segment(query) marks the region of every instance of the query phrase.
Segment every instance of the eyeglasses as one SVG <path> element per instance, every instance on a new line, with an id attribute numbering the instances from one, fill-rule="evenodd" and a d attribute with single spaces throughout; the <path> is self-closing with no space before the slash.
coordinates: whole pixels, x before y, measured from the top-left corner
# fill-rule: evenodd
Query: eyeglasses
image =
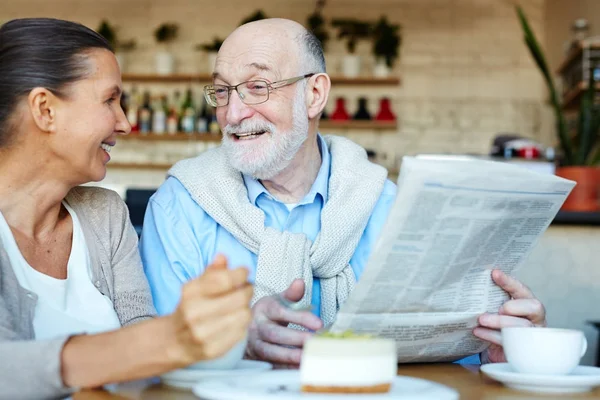
<path id="1" fill-rule="evenodd" d="M 204 93 L 207 103 L 214 107 L 219 107 L 228 105 L 231 92 L 234 90 L 237 91 L 239 97 L 244 104 L 251 105 L 261 104 L 268 101 L 270 92 L 274 90 L 297 82 L 315 75 L 313 72 L 308 74 L 271 83 L 264 80 L 253 80 L 240 83 L 234 86 L 222 85 L 206 85 L 204 88 Z"/>

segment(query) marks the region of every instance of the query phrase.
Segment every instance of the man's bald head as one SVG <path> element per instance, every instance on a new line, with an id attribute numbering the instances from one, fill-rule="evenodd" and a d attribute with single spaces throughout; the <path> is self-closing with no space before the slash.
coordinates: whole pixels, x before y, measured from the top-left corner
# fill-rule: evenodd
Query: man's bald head
<path id="1" fill-rule="evenodd" d="M 326 72 L 325 63 L 322 47 L 318 39 L 300 24 L 292 20 L 277 18 L 271 18 L 248 23 L 239 27 L 227 37 L 219 51 L 219 57 L 230 58 L 250 53 L 266 56 L 278 64 L 286 64 L 288 71 L 282 73 L 287 74 L 300 74 Z"/>

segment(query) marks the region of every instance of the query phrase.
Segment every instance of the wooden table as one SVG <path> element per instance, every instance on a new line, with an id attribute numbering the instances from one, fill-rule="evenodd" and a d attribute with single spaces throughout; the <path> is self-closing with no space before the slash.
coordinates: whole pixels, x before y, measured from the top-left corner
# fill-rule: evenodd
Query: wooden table
<path id="1" fill-rule="evenodd" d="M 593 392 L 585 394 L 570 395 L 537 395 L 530 393 L 516 391 L 505 387 L 499 383 L 491 380 L 479 372 L 479 366 L 475 365 L 464 366 L 455 364 L 419 364 L 417 365 L 402 365 L 398 371 L 399 375 L 417 377 L 437 382 L 456 389 L 460 394 L 460 399 L 473 400 L 505 400 L 548 399 L 556 400 L 561 399 L 600 399 L 600 388 L 596 388 Z M 157 383 L 153 383 L 147 382 L 134 382 L 118 386 L 115 394 L 104 391 L 82 391 L 73 396 L 73 400 L 124 400 L 128 399 L 163 400 L 199 400 L 192 393 L 170 388 Z"/>

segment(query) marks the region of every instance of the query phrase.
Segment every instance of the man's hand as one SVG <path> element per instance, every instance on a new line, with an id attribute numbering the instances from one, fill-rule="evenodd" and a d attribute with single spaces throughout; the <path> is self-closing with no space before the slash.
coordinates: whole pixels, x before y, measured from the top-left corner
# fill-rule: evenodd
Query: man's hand
<path id="1" fill-rule="evenodd" d="M 290 322 L 299 325 L 311 331 L 315 331 L 322 328 L 323 324 L 321 320 L 309 311 L 292 311 L 281 305 L 279 301 L 272 296 L 268 296 L 259 300 L 252 308 L 252 321 L 250 325 L 248 337 L 247 356 L 254 359 L 259 359 L 278 364 L 283 364 L 296 366 L 300 364 L 303 343 L 314 333 L 294 329 L 286 327 Z M 304 282 L 300 279 L 296 279 L 283 293 L 284 297 L 293 302 L 299 301 L 304 296 Z"/>
<path id="2" fill-rule="evenodd" d="M 506 362 L 501 340 L 501 329 L 505 327 L 523 327 L 546 326 L 546 313 L 543 305 L 524 284 L 499 270 L 492 270 L 492 278 L 495 283 L 508 293 L 511 298 L 500 307 L 497 314 L 491 314 L 487 313 L 480 316 L 478 320 L 479 324 L 473 331 L 474 335 L 491 343 L 490 347 L 482 354 L 482 362 Z"/>

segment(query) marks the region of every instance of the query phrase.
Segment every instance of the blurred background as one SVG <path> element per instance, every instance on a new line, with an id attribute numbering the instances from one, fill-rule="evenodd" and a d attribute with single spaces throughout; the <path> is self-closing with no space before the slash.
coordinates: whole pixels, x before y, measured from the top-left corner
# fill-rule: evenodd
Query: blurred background
<path id="1" fill-rule="evenodd" d="M 598 125 L 590 132 L 578 131 L 577 122 L 585 95 L 595 102 L 595 91 L 585 89 L 600 79 L 600 19 L 600 1 L 593 0 L 230 0 L 0 0 L 0 23 L 14 18 L 42 16 L 73 20 L 99 31 L 113 43 L 121 66 L 126 94 L 122 103 L 134 131 L 113 149 L 106 179 L 100 184 L 115 189 L 127 200 L 135 226 L 140 230 L 148 197 L 161 184 L 169 167 L 180 159 L 190 157 L 220 143 L 220 131 L 202 96 L 202 87 L 210 81 L 215 52 L 223 39 L 244 21 L 274 16 L 296 20 L 314 31 L 324 44 L 327 66 L 334 84 L 320 132 L 346 136 L 365 147 L 372 159 L 388 168 L 391 180 L 396 180 L 402 155 L 429 154 L 491 156 L 545 172 L 561 174 L 560 167 L 585 167 L 599 179 L 590 185 L 594 198 L 583 208 L 566 209 L 546 233 L 519 275 L 547 305 L 549 325 L 583 329 L 591 345 L 583 363 L 600 363 L 594 321 L 600 321 L 600 265 L 598 247 L 600 240 L 600 180 L 597 166 L 600 160 Z M 556 92 L 554 102 L 549 87 L 524 38 L 524 29 L 514 6 L 520 5 L 545 57 Z M 584 135 L 592 141 L 579 160 L 566 158 L 556 118 L 565 120 L 566 132 L 576 149 L 582 148 Z"/>

